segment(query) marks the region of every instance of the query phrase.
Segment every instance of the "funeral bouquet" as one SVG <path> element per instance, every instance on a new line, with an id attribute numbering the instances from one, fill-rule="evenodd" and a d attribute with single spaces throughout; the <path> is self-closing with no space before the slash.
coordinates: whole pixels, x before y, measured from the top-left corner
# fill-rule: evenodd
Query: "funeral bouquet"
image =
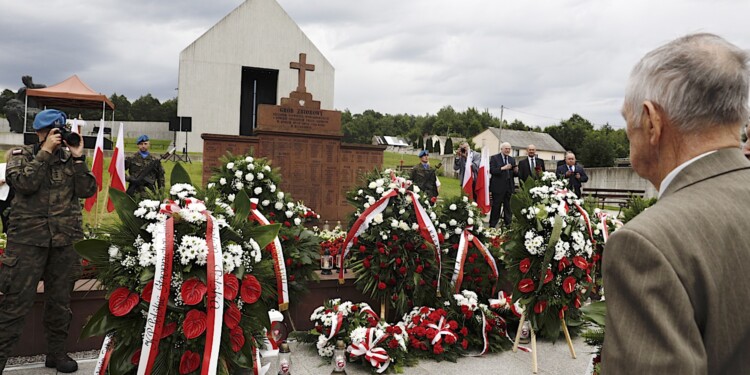
<path id="1" fill-rule="evenodd" d="M 469 343 L 466 339 L 467 330 L 460 329 L 459 324 L 456 320 L 450 319 L 446 310 L 442 308 L 433 308 L 422 306 L 413 308 L 411 312 L 404 315 L 403 320 L 408 336 L 410 353 L 420 358 L 431 358 L 439 361 L 445 359 L 455 362 L 459 356 L 465 353 Z"/>
<path id="2" fill-rule="evenodd" d="M 422 204 L 419 189 L 408 180 L 389 170 L 381 172 L 376 170 L 366 176 L 364 186 L 349 193 L 350 200 L 357 208 L 344 244 L 342 255 L 344 259 L 351 253 L 351 268 L 356 274 L 355 286 L 376 300 L 391 304 L 399 315 L 415 306 L 435 305 L 441 287 L 448 294 L 449 284 L 440 281 L 442 274 L 441 240 L 433 223 L 436 216 L 428 204 Z M 340 276 L 343 283 L 343 272 Z"/>
<path id="3" fill-rule="evenodd" d="M 110 235 L 105 239 L 86 239 L 74 245 L 80 255 L 94 266 L 95 275 L 108 292 L 108 303 L 95 313 L 83 329 L 82 337 L 107 335 L 96 373 L 125 374 L 143 373 L 154 374 L 186 374 L 229 373 L 244 368 L 260 368 L 259 344 L 269 326 L 269 301 L 275 301 L 275 279 L 272 260 L 265 257 L 262 248 L 276 236 L 278 225 L 260 227 L 248 220 L 249 202 L 244 192 L 238 195 L 233 205 L 223 202 L 216 191 L 203 192 L 191 185 L 186 172 L 178 164 L 173 171 L 169 200 L 143 199 L 137 202 L 115 188 L 109 190 L 121 222 L 105 229 Z"/>
<path id="4" fill-rule="evenodd" d="M 495 255 L 486 245 L 488 239 L 484 234 L 484 226 L 481 219 L 482 215 L 475 202 L 470 202 L 467 196 L 448 198 L 442 202 L 437 209 L 439 226 L 445 240 L 443 247 L 447 253 L 446 255 L 447 261 L 453 264 L 452 279 L 455 294 L 464 288 L 475 292 L 485 299 L 495 295 L 499 273 Z"/>
<path id="5" fill-rule="evenodd" d="M 270 224 L 281 223 L 278 240 L 269 244 L 276 249 L 269 249 L 279 258 L 283 257 L 284 266 L 278 271 L 286 275 L 284 282 L 288 284 L 288 295 L 281 294 L 280 308 L 284 310 L 291 299 L 306 292 L 307 282 L 318 279 L 315 272 L 319 267 L 319 247 L 320 239 L 311 231 L 305 228 L 304 223 L 317 219 L 318 215 L 301 202 L 294 202 L 289 195 L 280 190 L 281 177 L 277 170 L 272 169 L 266 158 L 255 158 L 249 155 L 237 156 L 229 154 L 221 159 L 221 165 L 209 179 L 209 188 L 218 190 L 223 200 L 227 202 L 233 202 L 239 192 L 244 192 L 251 198 L 258 199 L 253 208 L 260 214 L 252 217 L 256 221 Z"/>
<path id="6" fill-rule="evenodd" d="M 461 343 L 462 349 L 474 351 L 480 356 L 489 352 L 499 352 L 511 348 L 513 343 L 508 334 L 506 322 L 504 315 L 507 306 L 491 299 L 486 303 L 480 303 L 480 297 L 472 291 L 462 289 L 461 293 L 455 294 L 445 302 L 445 308 L 448 312 L 448 317 L 458 322 L 460 327 L 459 332 L 464 339 Z"/>
<path id="7" fill-rule="evenodd" d="M 318 230 L 316 227 L 316 235 L 323 241 L 320 243 L 321 251 L 321 255 L 327 250 L 335 259 L 339 256 L 341 252 L 342 246 L 346 237 L 347 232 L 343 231 L 338 225 L 332 230 Z"/>
<path id="8" fill-rule="evenodd" d="M 310 318 L 315 327 L 309 332 L 298 336 L 302 341 L 315 344 L 319 355 L 325 359 L 333 357 L 336 340 L 343 340 L 348 347 L 347 351 L 352 361 L 360 359 L 374 371 L 381 373 L 394 364 L 391 368 L 400 371 L 403 367 L 415 363 L 407 357 L 407 346 L 408 338 L 404 324 L 390 325 L 380 319 L 367 303 L 353 303 L 349 301 L 343 302 L 339 299 L 332 299 L 327 301 L 313 312 Z"/>
<path id="9" fill-rule="evenodd" d="M 616 217 L 596 207 L 590 214 L 593 230 L 593 237 L 592 242 L 594 246 L 594 250 L 591 261 L 589 265 L 591 275 L 593 280 L 592 291 L 593 298 L 600 298 L 603 296 L 602 283 L 602 276 L 601 272 L 602 266 L 602 259 L 605 245 L 610 235 L 623 226 L 623 223 Z"/>
<path id="10" fill-rule="evenodd" d="M 593 232 L 589 216 L 573 192 L 566 191 L 567 181 L 557 179 L 554 173 L 545 172 L 539 180 L 527 180 L 520 191 L 513 196 L 512 205 L 516 219 L 509 240 L 505 245 L 505 259 L 510 277 L 516 286 L 512 298 L 520 301 L 534 330 L 546 338 L 555 339 L 559 336 L 562 318 L 574 322 L 578 321 L 583 294 L 591 287 L 590 266 L 593 254 Z"/>

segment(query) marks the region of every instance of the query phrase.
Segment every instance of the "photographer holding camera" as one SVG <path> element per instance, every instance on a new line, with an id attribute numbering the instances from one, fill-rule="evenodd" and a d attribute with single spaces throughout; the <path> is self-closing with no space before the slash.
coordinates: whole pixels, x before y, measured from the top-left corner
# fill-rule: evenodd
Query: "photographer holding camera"
<path id="1" fill-rule="evenodd" d="M 467 158 L 471 157 L 471 171 L 474 183 L 475 183 L 481 159 L 481 154 L 472 151 L 467 141 L 461 143 L 456 151 L 456 156 L 453 169 L 459 173 L 458 179 L 460 185 L 464 178 L 465 169 Z M 473 185 L 472 190 L 473 192 L 475 190 Z"/>
<path id="2" fill-rule="evenodd" d="M 49 109 L 41 111 L 35 118 L 33 126 L 39 139 L 37 144 L 12 149 L 7 165 L 6 181 L 17 191 L 12 206 L 5 253 L 0 258 L 0 337 L 0 373 L 20 336 L 26 315 L 34 302 L 38 283 L 43 277 L 45 298 L 44 324 L 48 348 L 45 365 L 64 373 L 75 372 L 78 367 L 77 363 L 66 354 L 64 346 L 72 316 L 70 308 L 70 298 L 74 284 L 76 271 L 80 269 L 80 260 L 72 245 L 83 237 L 81 208 L 79 199 L 90 197 L 96 192 L 97 184 L 86 163 L 80 135 L 64 129 L 66 117 L 62 111 Z"/>

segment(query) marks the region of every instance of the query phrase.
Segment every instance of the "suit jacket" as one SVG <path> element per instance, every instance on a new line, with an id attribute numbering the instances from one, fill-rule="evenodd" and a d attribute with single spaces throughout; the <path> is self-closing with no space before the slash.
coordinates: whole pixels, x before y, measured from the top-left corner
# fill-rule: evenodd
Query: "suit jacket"
<path id="1" fill-rule="evenodd" d="M 524 181 L 530 177 L 536 176 L 535 171 L 531 171 L 530 162 L 529 158 L 524 159 L 518 162 L 518 172 L 519 182 Z M 546 171 L 544 161 L 538 157 L 534 157 L 536 167 L 540 168 L 542 172 Z"/>
<path id="2" fill-rule="evenodd" d="M 679 173 L 666 189 L 657 204 L 642 213 L 610 237 L 604 253 L 603 276 L 607 303 L 606 332 L 602 359 L 603 374 L 750 374 L 750 253 L 750 231 L 747 219 L 750 212 L 750 163 L 739 149 L 723 149 L 695 161 Z"/>
<path id="3" fill-rule="evenodd" d="M 465 173 L 466 159 L 465 157 L 456 157 L 454 161 L 454 170 L 459 172 L 458 180 L 460 185 L 463 181 L 464 173 Z M 472 176 L 476 182 L 476 178 L 480 164 L 481 158 L 481 154 L 475 151 L 471 151 L 469 155 L 472 159 Z"/>
<path id="4" fill-rule="evenodd" d="M 588 177 L 586 173 L 584 168 L 580 165 L 576 163 L 574 166 L 574 171 L 581 174 L 580 180 L 576 178 L 574 174 L 568 177 L 569 187 L 572 188 L 578 197 L 579 198 L 583 198 L 581 195 L 581 189 L 582 183 L 588 182 Z M 556 169 L 556 173 L 559 179 L 565 178 L 565 174 L 569 169 L 567 164 L 562 164 Z"/>
<path id="5" fill-rule="evenodd" d="M 490 191 L 494 194 L 504 195 L 507 192 L 513 193 L 515 189 L 515 184 L 514 179 L 515 173 L 513 169 L 507 170 L 501 170 L 500 168 L 507 164 L 503 162 L 503 153 L 498 154 L 494 155 L 490 158 L 490 172 L 491 176 L 490 181 Z M 508 163 L 515 167 L 516 163 L 514 158 L 508 155 Z"/>

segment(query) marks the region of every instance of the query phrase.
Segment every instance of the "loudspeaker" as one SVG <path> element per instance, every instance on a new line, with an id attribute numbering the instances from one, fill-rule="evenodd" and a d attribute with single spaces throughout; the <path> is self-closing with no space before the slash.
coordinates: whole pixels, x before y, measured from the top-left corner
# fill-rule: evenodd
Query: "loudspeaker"
<path id="1" fill-rule="evenodd" d="M 178 117 L 174 117 L 169 120 L 169 131 L 180 131 L 180 118 Z"/>
<path id="2" fill-rule="evenodd" d="M 181 131 L 186 132 L 191 132 L 192 130 L 192 117 L 181 117 Z"/>

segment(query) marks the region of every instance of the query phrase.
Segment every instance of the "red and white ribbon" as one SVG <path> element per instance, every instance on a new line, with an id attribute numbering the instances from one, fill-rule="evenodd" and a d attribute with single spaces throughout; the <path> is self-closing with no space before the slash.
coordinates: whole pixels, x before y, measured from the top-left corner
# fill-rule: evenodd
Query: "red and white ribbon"
<path id="1" fill-rule="evenodd" d="M 604 243 L 606 243 L 608 240 L 609 235 L 607 221 L 608 215 L 606 212 L 602 211 L 596 214 L 602 224 L 603 228 L 602 229 L 602 234 Z"/>
<path id="2" fill-rule="evenodd" d="M 156 231 L 153 240 L 154 244 L 160 247 L 156 249 L 156 260 L 154 281 L 144 333 L 137 375 L 151 374 L 154 363 L 159 352 L 159 344 L 162 334 L 171 284 L 173 254 L 174 256 L 174 218 L 170 216 L 164 223 L 165 231 Z"/>
<path id="3" fill-rule="evenodd" d="M 441 317 L 437 325 L 432 323 L 427 325 L 427 327 L 437 330 L 437 332 L 431 342 L 433 346 L 438 343 L 442 341 L 442 336 L 452 336 L 457 339 L 456 335 L 451 331 L 449 325 L 444 316 Z"/>
<path id="4" fill-rule="evenodd" d="M 223 266 L 223 257 L 218 228 L 214 228 L 214 222 L 213 218 L 209 212 L 203 210 L 207 224 L 207 230 L 206 237 L 208 248 L 207 265 L 207 279 L 208 283 L 207 300 L 207 325 L 205 345 L 201 373 L 202 375 L 215 374 L 218 366 L 218 358 L 221 341 L 224 303 Z"/>
<path id="5" fill-rule="evenodd" d="M 363 305 L 365 306 L 361 306 L 361 311 L 362 311 L 366 313 L 371 317 L 377 321 L 381 320 L 380 319 L 380 317 L 378 315 L 369 305 L 365 304 Z"/>
<path id="6" fill-rule="evenodd" d="M 94 372 L 94 375 L 102 375 L 106 372 L 112 352 L 112 340 L 114 333 L 110 331 L 105 337 L 102 344 L 99 355 Z"/>
<path id="7" fill-rule="evenodd" d="M 341 251 L 339 281 L 340 285 L 344 283 L 344 262 L 353 244 L 354 239 L 359 237 L 363 232 L 367 230 L 374 217 L 382 212 L 386 209 L 391 198 L 397 196 L 398 191 L 394 189 L 391 189 L 384 194 L 380 199 L 365 210 L 354 223 L 350 229 L 341 247 L 344 251 Z"/>
<path id="8" fill-rule="evenodd" d="M 253 347 L 251 351 L 251 355 L 253 362 L 253 375 L 265 375 L 268 371 L 270 367 L 270 362 L 263 366 L 261 359 L 261 355 L 259 350 L 257 341 L 253 337 L 253 343 L 254 343 Z"/>
<path id="9" fill-rule="evenodd" d="M 337 335 L 341 328 L 344 320 L 343 312 L 338 311 L 332 318 L 331 327 L 330 332 L 327 339 L 330 340 L 335 336 Z"/>
<path id="10" fill-rule="evenodd" d="M 574 203 L 574 205 L 583 218 L 589 233 L 589 237 L 594 243 L 595 241 L 593 235 L 593 231 L 591 226 L 590 219 L 588 214 L 578 203 Z M 566 196 L 569 190 L 566 189 L 559 189 L 555 191 L 555 195 L 562 196 Z M 564 204 L 565 210 L 567 212 L 569 211 L 569 207 L 565 198 L 560 202 Z"/>
<path id="11" fill-rule="evenodd" d="M 366 332 L 364 340 L 357 344 L 351 344 L 348 349 L 352 357 L 364 356 L 366 361 L 370 362 L 371 366 L 377 369 L 376 373 L 383 373 L 390 366 L 390 358 L 386 350 L 376 346 L 389 335 L 385 334 L 375 341 L 374 336 L 375 328 L 369 328 Z"/>
<path id="12" fill-rule="evenodd" d="M 487 323 L 486 316 L 483 310 L 480 308 L 481 315 L 482 319 L 482 332 L 483 344 L 483 348 L 481 352 L 476 354 L 467 354 L 466 356 L 470 357 L 474 357 L 481 356 L 485 354 L 489 351 L 489 341 L 487 329 Z M 507 336 L 507 331 L 506 334 Z"/>
<path id="13" fill-rule="evenodd" d="M 280 311 L 284 311 L 288 309 L 290 301 L 286 266 L 282 246 L 277 235 L 267 247 L 271 253 L 274 262 L 274 266 L 277 282 L 278 306 Z M 250 198 L 251 204 L 250 219 L 262 225 L 269 225 L 270 223 L 267 219 L 257 208 L 259 199 L 255 198 Z"/>
<path id="14" fill-rule="evenodd" d="M 469 243 L 473 243 L 485 260 L 491 269 L 496 280 L 499 276 L 499 273 L 496 262 L 491 253 L 479 239 L 471 233 L 471 227 L 464 229 L 461 235 L 452 278 L 452 282 L 454 285 L 455 293 L 459 293 L 460 291 L 463 278 L 465 262 L 468 252 Z"/>
<path id="15" fill-rule="evenodd" d="M 433 244 L 435 254 L 435 258 L 438 264 L 437 288 L 438 296 L 440 293 L 440 287 L 442 272 L 442 265 L 440 244 L 436 229 L 429 216 L 426 211 L 419 202 L 418 195 L 412 191 L 406 191 L 410 194 L 415 210 L 417 221 L 420 229 L 420 233 L 424 239 Z"/>

